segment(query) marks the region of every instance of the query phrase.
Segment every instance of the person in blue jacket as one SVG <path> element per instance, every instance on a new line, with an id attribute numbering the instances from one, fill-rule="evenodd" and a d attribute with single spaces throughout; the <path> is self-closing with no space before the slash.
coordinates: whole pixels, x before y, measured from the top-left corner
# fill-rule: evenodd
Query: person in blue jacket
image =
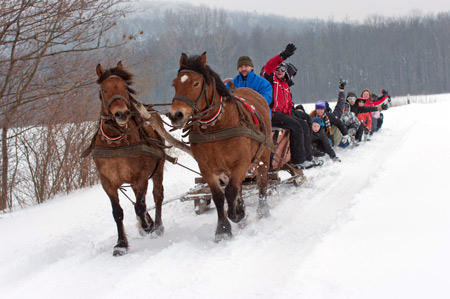
<path id="1" fill-rule="evenodd" d="M 266 100 L 269 106 L 270 106 L 273 100 L 272 96 L 273 90 L 271 84 L 264 78 L 254 73 L 254 66 L 252 60 L 247 56 L 240 56 L 237 62 L 237 69 L 239 73 L 236 77 L 230 80 L 233 82 L 236 88 L 245 87 L 250 88 L 256 91 L 262 95 Z M 229 88 L 229 82 L 226 83 L 227 88 Z"/>

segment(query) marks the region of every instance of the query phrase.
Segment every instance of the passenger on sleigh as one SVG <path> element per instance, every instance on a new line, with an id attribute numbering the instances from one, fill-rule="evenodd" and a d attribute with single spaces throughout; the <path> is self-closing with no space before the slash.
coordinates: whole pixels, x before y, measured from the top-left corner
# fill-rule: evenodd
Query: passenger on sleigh
<path id="1" fill-rule="evenodd" d="M 344 109 L 345 97 L 344 88 L 347 82 L 347 81 L 341 79 L 339 83 L 339 90 L 337 102 L 334 110 L 331 110 L 327 101 L 323 100 L 319 101 L 315 103 L 315 109 L 310 114 L 311 118 L 317 117 L 323 120 L 324 124 L 324 130 L 327 136 L 330 140 L 332 146 L 348 147 L 350 140 L 347 129 L 343 123 L 340 119 L 343 113 Z"/>
<path id="2" fill-rule="evenodd" d="M 324 125 L 323 120 L 315 116 L 312 120 L 312 142 L 314 153 L 314 155 L 323 156 L 324 152 L 328 154 L 330 158 L 333 162 L 341 162 L 341 160 L 337 157 L 335 152 L 332 147 L 329 139 L 323 129 Z"/>
<path id="3" fill-rule="evenodd" d="M 321 165 L 322 161 L 313 160 L 312 153 L 312 147 L 310 142 L 305 142 L 305 134 L 310 134 L 309 128 L 304 126 L 304 120 L 298 118 L 293 115 L 292 110 L 293 106 L 292 101 L 292 96 L 290 90 L 289 79 L 286 75 L 288 68 L 288 64 L 284 61 L 295 53 L 296 47 L 294 44 L 288 44 L 284 50 L 267 61 L 263 69 L 262 75 L 269 81 L 273 88 L 273 102 L 271 106 L 272 110 L 272 127 L 279 127 L 290 130 L 290 141 L 291 163 L 295 168 L 305 169 Z"/>
<path id="4" fill-rule="evenodd" d="M 261 94 L 266 100 L 269 106 L 270 106 L 273 100 L 272 97 L 273 90 L 271 84 L 267 80 L 260 76 L 254 73 L 254 66 L 252 60 L 247 56 L 240 56 L 237 62 L 237 69 L 239 73 L 235 78 L 225 80 L 226 85 L 229 90 L 229 83 L 231 80 L 236 88 L 245 87 L 251 88 Z"/>

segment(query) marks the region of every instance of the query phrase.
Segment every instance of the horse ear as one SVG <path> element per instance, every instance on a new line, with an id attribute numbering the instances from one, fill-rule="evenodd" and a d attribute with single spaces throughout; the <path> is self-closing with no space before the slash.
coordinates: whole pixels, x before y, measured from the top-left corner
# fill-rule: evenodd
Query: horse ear
<path id="1" fill-rule="evenodd" d="M 184 66 L 186 61 L 187 61 L 187 55 L 184 53 L 182 53 L 180 58 L 180 62 L 178 63 L 180 63 L 180 67 Z"/>
<path id="2" fill-rule="evenodd" d="M 123 66 L 121 61 L 119 61 L 117 65 L 117 68 L 121 70 L 123 70 Z"/>
<path id="3" fill-rule="evenodd" d="M 101 65 L 99 63 L 96 68 L 96 72 L 99 78 L 105 73 L 105 72 Z"/>
<path id="4" fill-rule="evenodd" d="M 201 56 L 201 62 L 203 66 L 204 67 L 205 67 L 207 63 L 206 50 Z"/>

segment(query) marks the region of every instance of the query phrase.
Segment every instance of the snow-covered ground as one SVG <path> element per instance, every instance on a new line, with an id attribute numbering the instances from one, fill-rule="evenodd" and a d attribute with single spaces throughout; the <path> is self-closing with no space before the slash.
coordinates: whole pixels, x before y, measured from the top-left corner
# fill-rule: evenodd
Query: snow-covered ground
<path id="1" fill-rule="evenodd" d="M 138 233 L 133 205 L 121 195 L 130 247 L 128 254 L 113 258 L 112 251 L 117 235 L 109 200 L 100 186 L 75 192 L 40 205 L 0 216 L 0 297 L 9 298 L 247 298 L 450 298 L 450 197 L 448 192 L 450 160 L 450 140 L 446 133 L 449 126 L 446 115 L 450 108 L 450 95 L 442 95 L 438 101 L 396 107 L 384 112 L 385 122 L 381 131 L 369 142 L 351 150 L 336 150 L 343 163 L 333 163 L 326 157 L 324 167 L 304 171 L 308 180 L 301 188 L 284 187 L 270 198 L 271 218 L 256 219 L 256 198 L 247 200 L 248 222 L 243 229 L 232 223 L 234 239 L 213 243 L 217 217 L 214 209 L 202 215 L 195 215 L 192 202 L 181 202 L 176 199 L 194 185 L 193 179 L 196 175 L 183 168 L 167 163 L 164 184 L 167 204 L 163 206 L 164 235 L 160 237 L 142 236 Z M 180 163 L 196 168 L 190 157 L 180 154 Z M 149 188 L 148 205 L 153 206 Z"/>

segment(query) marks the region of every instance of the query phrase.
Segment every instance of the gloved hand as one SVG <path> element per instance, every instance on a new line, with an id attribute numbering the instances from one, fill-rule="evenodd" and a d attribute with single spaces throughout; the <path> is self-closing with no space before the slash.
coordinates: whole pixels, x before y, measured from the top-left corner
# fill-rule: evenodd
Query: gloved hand
<path id="1" fill-rule="evenodd" d="M 369 134 L 369 129 L 368 128 L 364 128 L 364 134 Z"/>
<path id="2" fill-rule="evenodd" d="M 390 107 L 389 106 L 387 103 L 383 103 L 379 106 L 381 106 L 382 110 L 386 110 Z"/>
<path id="3" fill-rule="evenodd" d="M 296 50 L 296 46 L 292 43 L 287 45 L 284 51 L 283 51 L 279 54 L 283 60 L 285 60 L 294 54 L 295 50 Z"/>
<path id="4" fill-rule="evenodd" d="M 348 142 L 350 138 L 349 135 L 344 135 L 343 137 L 342 135 L 341 142 L 342 143 L 344 144 Z"/>
<path id="5" fill-rule="evenodd" d="M 332 157 L 332 161 L 335 162 L 341 162 L 340 158 L 336 156 L 333 158 Z"/>
<path id="6" fill-rule="evenodd" d="M 339 89 L 342 89 L 343 90 L 345 86 L 348 82 L 347 80 L 343 80 L 342 77 L 339 82 Z"/>
<path id="7" fill-rule="evenodd" d="M 382 89 L 382 91 L 381 91 L 383 95 L 388 95 L 388 91 L 386 89 Z"/>

